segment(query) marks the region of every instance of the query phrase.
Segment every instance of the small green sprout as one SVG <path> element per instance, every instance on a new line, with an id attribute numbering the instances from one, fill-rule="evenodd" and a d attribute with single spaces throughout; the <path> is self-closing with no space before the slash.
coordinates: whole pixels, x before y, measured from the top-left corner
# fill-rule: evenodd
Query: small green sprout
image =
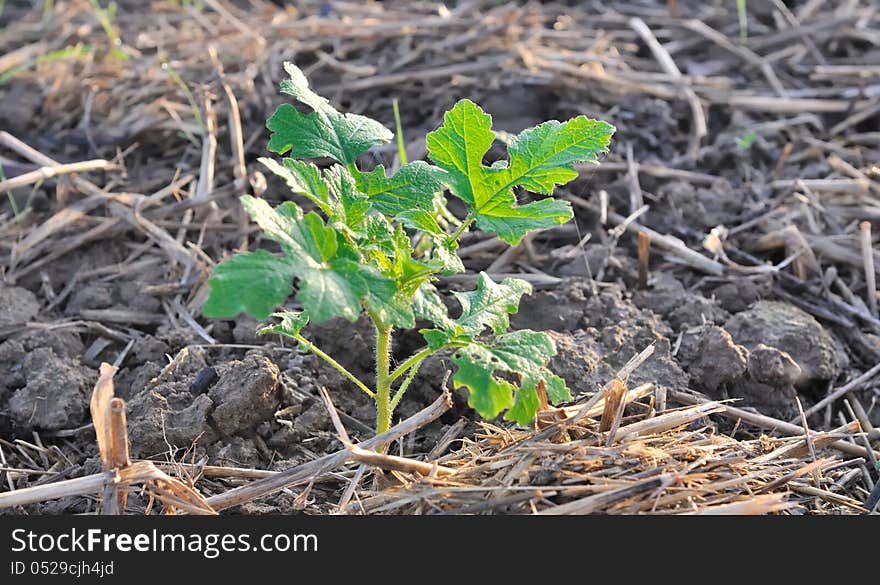
<path id="1" fill-rule="evenodd" d="M 742 150 L 748 150 L 753 144 L 757 137 L 756 131 L 752 130 L 735 139 L 736 146 Z"/>
<path id="2" fill-rule="evenodd" d="M 744 45 L 748 40 L 748 23 L 747 4 L 747 0 L 736 0 L 740 38 L 740 42 Z"/>
<path id="3" fill-rule="evenodd" d="M 606 150 L 615 127 L 581 115 L 566 122 L 550 121 L 524 131 L 508 143 L 508 159 L 485 166 L 482 161 L 496 137 L 490 116 L 470 100 L 461 100 L 445 114 L 442 126 L 427 135 L 429 161 L 404 162 L 391 177 L 381 164 L 366 172 L 357 165 L 358 156 L 394 137 L 380 122 L 359 115 L 340 113 L 324 98 L 313 92 L 301 70 L 289 63 L 284 65 L 290 77 L 280 87 L 310 111 L 304 112 L 287 103 L 280 106 L 266 124 L 271 133 L 268 150 L 288 157 L 259 159 L 271 171 L 283 179 L 296 197 L 309 200 L 317 210 L 307 212 L 291 200 L 274 207 L 262 199 L 243 195 L 241 204 L 266 237 L 280 245 L 280 255 L 261 250 L 236 254 L 216 266 L 204 312 L 207 317 L 233 317 L 243 312 L 263 321 L 272 314 L 280 322 L 260 329 L 259 334 L 278 333 L 296 340 L 302 350 L 317 354 L 376 402 L 376 429 L 380 434 L 389 428 L 393 412 L 425 358 L 448 350 L 457 369 L 453 384 L 469 389 L 469 403 L 482 417 L 493 418 L 505 411 L 505 418 L 524 425 L 535 419 L 541 388 L 553 403 L 571 398 L 565 382 L 546 368 L 557 349 L 546 333 L 527 330 L 509 331 L 509 315 L 517 312 L 522 295 L 532 293 L 529 283 L 509 277 L 498 283 L 482 272 L 473 291 L 454 293 L 461 311 L 452 318 L 433 283 L 440 277 L 465 270 L 456 253 L 460 237 L 473 225 L 515 246 L 528 233 L 564 223 L 574 217 L 569 203 L 549 197 L 519 205 L 513 188 L 546 195 L 578 176 L 573 162 L 594 162 Z M 376 330 L 376 377 L 373 386 L 360 380 L 302 335 L 308 324 L 341 316 L 353 322 L 365 311 Z M 415 328 L 418 320 L 432 325 L 419 330 L 427 344 L 394 368 L 391 361 L 393 331 Z M 468 215 L 460 221 L 448 212 L 444 195 L 447 191 L 465 203 Z M 294 292 L 300 311 L 278 310 Z M 307 159 L 329 158 L 336 162 L 323 170 Z"/>

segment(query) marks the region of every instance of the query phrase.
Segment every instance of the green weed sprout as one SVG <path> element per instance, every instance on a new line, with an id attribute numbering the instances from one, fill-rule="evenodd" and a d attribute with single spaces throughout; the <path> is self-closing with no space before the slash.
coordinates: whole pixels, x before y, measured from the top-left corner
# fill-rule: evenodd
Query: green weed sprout
<path id="1" fill-rule="evenodd" d="M 735 137 L 735 142 L 738 148 L 742 150 L 748 150 L 753 144 L 757 137 L 757 133 L 753 130 L 752 130 L 739 137 Z"/>
<path id="2" fill-rule="evenodd" d="M 433 283 L 440 277 L 465 270 L 456 252 L 460 236 L 473 225 L 515 246 L 527 233 L 568 222 L 573 216 L 569 203 L 549 197 L 556 187 L 578 177 L 573 162 L 597 162 L 615 130 L 610 124 L 580 116 L 564 122 L 549 121 L 519 133 L 508 145 L 508 159 L 485 166 L 482 161 L 496 137 L 490 116 L 471 100 L 463 99 L 445 114 L 442 126 L 427 135 L 428 161 L 408 162 L 388 177 L 382 164 L 366 172 L 355 163 L 361 154 L 394 138 L 391 132 L 374 119 L 335 110 L 327 100 L 313 92 L 301 70 L 289 62 L 284 66 L 290 77 L 281 83 L 281 90 L 309 109 L 308 113 L 283 103 L 266 123 L 271 133 L 268 150 L 288 157 L 259 159 L 270 171 L 284 179 L 294 195 L 309 200 L 317 210 L 306 212 L 292 200 L 273 207 L 263 199 L 243 195 L 240 203 L 267 238 L 280 244 L 281 255 L 262 250 L 235 254 L 216 266 L 203 312 L 207 317 L 228 318 L 244 312 L 262 321 L 274 315 L 280 322 L 260 329 L 259 334 L 276 333 L 290 337 L 328 363 L 376 402 L 376 432 L 381 433 L 389 429 L 394 410 L 425 358 L 447 349 L 455 366 L 454 385 L 469 389 L 469 405 L 488 420 L 505 412 L 505 418 L 526 426 L 535 418 L 541 388 L 553 404 L 571 398 L 566 382 L 546 368 L 557 351 L 548 334 L 529 330 L 509 331 L 509 315 L 517 312 L 521 296 L 532 292 L 529 283 L 509 277 L 498 283 L 482 272 L 473 291 L 453 293 L 462 310 L 452 318 Z M 375 327 L 375 380 L 372 386 L 358 378 L 302 335 L 307 324 L 340 316 L 354 322 L 365 311 Z M 418 320 L 432 324 L 420 330 L 426 345 L 393 368 L 391 359 L 393 331 L 415 328 Z M 462 221 L 452 223 L 443 197 L 446 190 L 465 203 L 468 213 Z M 523 205 L 516 202 L 515 187 L 549 196 Z M 302 311 L 277 310 L 293 293 Z M 336 163 L 322 170 L 308 159 L 332 159 Z"/>

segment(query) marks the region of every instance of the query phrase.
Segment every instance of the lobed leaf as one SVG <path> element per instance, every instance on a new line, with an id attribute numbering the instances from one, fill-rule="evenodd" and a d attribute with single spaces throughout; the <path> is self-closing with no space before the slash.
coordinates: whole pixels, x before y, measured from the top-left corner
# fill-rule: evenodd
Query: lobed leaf
<path id="1" fill-rule="evenodd" d="M 335 165 L 325 171 L 325 177 L 336 197 L 331 205 L 331 210 L 328 214 L 330 221 L 341 224 L 355 232 L 360 230 L 370 208 L 370 203 L 365 195 L 358 191 L 355 180 L 347 169 L 340 165 Z"/>
<path id="2" fill-rule="evenodd" d="M 304 74 L 293 64 L 288 62 L 283 65 L 290 78 L 281 82 L 281 91 L 292 96 L 312 109 L 312 113 L 301 113 L 291 104 L 281 104 L 265 124 L 272 134 L 267 149 L 280 154 L 290 153 L 297 158 L 313 158 L 328 157 L 346 165 L 352 165 L 359 155 L 377 145 L 388 142 L 394 135 L 380 123 L 367 117 L 354 114 L 342 114 L 332 107 L 327 99 L 320 96 L 312 91 Z"/>
<path id="3" fill-rule="evenodd" d="M 424 329 L 420 331 L 426 339 L 431 347 L 439 347 L 453 342 L 470 341 L 489 327 L 496 336 L 506 332 L 509 326 L 509 315 L 517 312 L 521 296 L 532 292 L 531 285 L 521 279 L 507 278 L 499 284 L 494 282 L 487 274 L 481 271 L 475 290 L 467 292 L 453 292 L 462 307 L 461 315 L 452 321 L 447 318 L 438 323 L 441 329 Z"/>
<path id="4" fill-rule="evenodd" d="M 267 169 L 284 180 L 293 193 L 304 196 L 312 201 L 328 216 L 333 213 L 333 208 L 330 191 L 330 187 L 321 174 L 320 170 L 313 164 L 300 161 L 290 158 L 282 158 L 282 164 L 271 158 L 262 157 L 258 159 Z"/>
<path id="5" fill-rule="evenodd" d="M 456 328 L 465 335 L 476 336 L 488 326 L 496 335 L 506 332 L 509 326 L 509 315 L 517 312 L 521 297 L 532 292 L 532 286 L 525 281 L 513 278 L 506 278 L 499 284 L 495 283 L 486 273 L 480 272 L 475 291 L 453 293 L 462 307 L 462 313 L 455 321 Z"/>
<path id="6" fill-rule="evenodd" d="M 259 335 L 264 335 L 270 333 L 278 333 L 293 338 L 299 335 L 301 331 L 309 322 L 309 317 L 307 313 L 296 311 L 281 311 L 270 315 L 281 319 L 280 323 L 261 328 L 255 332 Z"/>
<path id="7" fill-rule="evenodd" d="M 514 138 L 508 146 L 509 160 L 485 166 L 482 161 L 495 139 L 491 117 L 472 101 L 466 99 L 458 102 L 444 117 L 444 125 L 426 136 L 430 159 L 447 172 L 445 179 L 452 193 L 467 203 L 479 228 L 499 234 L 501 239 L 515 245 L 529 231 L 550 227 L 568 221 L 573 215 L 569 203 L 552 199 L 547 199 L 519 206 L 512 189 L 518 186 L 537 193 L 551 194 L 556 185 L 564 184 L 577 176 L 573 162 L 596 162 L 597 155 L 606 151 L 614 127 L 604 122 L 580 116 L 564 123 L 550 121 L 524 131 Z"/>
<path id="8" fill-rule="evenodd" d="M 351 249 L 333 228 L 326 225 L 314 211 L 306 214 L 293 202 L 286 202 L 273 209 L 265 200 L 243 195 L 242 205 L 268 238 L 280 243 L 285 256 L 280 259 L 265 251 L 239 254 L 218 265 L 211 283 L 211 294 L 205 308 L 206 316 L 233 316 L 243 311 L 262 320 L 291 294 L 293 277 L 299 278 L 299 289 L 296 296 L 313 321 L 320 322 L 339 315 L 354 322 L 360 313 L 362 300 L 373 305 L 381 312 L 387 311 L 390 319 L 397 323 L 413 323 L 404 310 L 401 317 L 400 307 L 391 303 L 397 293 L 396 283 L 369 266 L 361 263 L 356 250 Z"/>
<path id="9" fill-rule="evenodd" d="M 414 294 L 412 303 L 414 313 L 416 318 L 429 321 L 444 330 L 449 330 L 453 328 L 453 321 L 449 318 L 447 309 L 433 284 L 424 282 Z M 449 336 L 443 331 L 439 331 L 441 341 L 438 347 L 445 344 Z"/>
<path id="10" fill-rule="evenodd" d="M 563 380 L 548 370 L 546 366 L 550 358 L 557 353 L 552 339 L 546 333 L 527 330 L 521 330 L 499 336 L 489 343 L 470 342 L 453 354 L 452 360 L 459 367 L 453 381 L 456 385 L 468 388 L 470 405 L 485 418 L 493 418 L 508 408 L 505 418 L 523 425 L 530 423 L 534 418 L 539 404 L 538 385 L 543 383 L 550 400 L 554 402 L 570 399 L 570 393 Z M 519 378 L 519 387 L 496 375 L 497 371 Z"/>
<path id="11" fill-rule="evenodd" d="M 442 178 L 445 174 L 442 170 L 422 161 L 417 161 L 401 166 L 393 176 L 386 177 L 384 166 L 378 165 L 371 173 L 357 173 L 358 188 L 367 196 L 374 207 L 380 212 L 392 217 L 419 211 L 432 212 L 434 205 L 434 194 L 443 191 L 445 186 Z"/>
<path id="12" fill-rule="evenodd" d="M 280 258 L 264 250 L 258 250 L 254 252 L 239 253 L 217 265 L 213 277 L 209 280 L 210 292 L 209 298 L 203 308 L 203 315 L 212 318 L 225 318 L 232 317 L 244 312 L 260 320 L 265 319 L 273 309 L 284 302 L 292 293 L 294 274 L 293 268 L 285 258 Z"/>

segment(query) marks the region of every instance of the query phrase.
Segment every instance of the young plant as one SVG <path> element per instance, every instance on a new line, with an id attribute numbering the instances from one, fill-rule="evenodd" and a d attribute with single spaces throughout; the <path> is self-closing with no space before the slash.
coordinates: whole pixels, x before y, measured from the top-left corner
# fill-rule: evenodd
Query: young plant
<path id="1" fill-rule="evenodd" d="M 486 166 L 481 162 L 495 139 L 491 117 L 470 100 L 460 100 L 444 117 L 444 125 L 427 135 L 428 157 L 433 164 L 422 161 L 408 162 L 389 177 L 382 164 L 366 172 L 357 166 L 357 157 L 392 138 L 392 133 L 376 121 L 360 115 L 340 113 L 310 89 L 304 74 L 289 62 L 284 66 L 290 77 L 280 88 L 310 110 L 304 112 L 287 103 L 280 106 L 266 124 L 271 133 L 268 149 L 289 158 L 260 160 L 268 169 L 285 180 L 293 194 L 309 200 L 317 210 L 306 212 L 292 200 L 273 208 L 264 200 L 244 195 L 240 202 L 268 239 L 279 243 L 281 255 L 262 250 L 237 254 L 219 264 L 210 280 L 210 296 L 203 310 L 207 317 L 233 317 L 242 312 L 264 321 L 271 313 L 281 321 L 258 332 L 283 334 L 326 361 L 376 402 L 376 432 L 388 430 L 394 410 L 425 358 L 448 349 L 457 368 L 453 383 L 469 390 L 469 403 L 482 417 L 493 418 L 506 410 L 505 418 L 526 425 L 534 419 L 542 390 L 553 403 L 571 398 L 565 382 L 545 367 L 557 350 L 547 334 L 529 330 L 509 331 L 509 315 L 516 312 L 522 295 L 532 293 L 529 283 L 509 277 L 499 284 L 481 272 L 474 291 L 454 293 L 462 310 L 457 317 L 450 316 L 434 285 L 436 278 L 465 270 L 456 253 L 459 238 L 473 225 L 515 246 L 527 233 L 564 223 L 574 216 L 568 203 L 549 197 L 519 205 L 513 188 L 548 195 L 577 176 L 574 162 L 596 162 L 597 155 L 606 151 L 614 127 L 581 115 L 564 123 L 549 121 L 522 132 L 508 144 L 508 159 Z M 372 386 L 360 380 L 302 335 L 307 324 L 341 316 L 354 322 L 365 310 L 376 331 L 376 378 Z M 415 328 L 417 320 L 432 324 L 420 330 L 427 345 L 396 366 L 391 365 L 393 330 Z M 459 221 L 445 207 L 446 190 L 466 204 L 467 216 Z M 272 312 L 294 292 L 301 311 Z M 320 158 L 336 162 L 323 170 L 307 160 Z"/>

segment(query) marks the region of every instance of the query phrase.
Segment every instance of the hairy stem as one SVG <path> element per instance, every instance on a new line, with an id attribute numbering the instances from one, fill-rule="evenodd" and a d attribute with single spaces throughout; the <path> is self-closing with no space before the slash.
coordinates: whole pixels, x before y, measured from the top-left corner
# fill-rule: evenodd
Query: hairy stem
<path id="1" fill-rule="evenodd" d="M 391 395 L 390 357 L 392 327 L 376 321 L 376 363 L 377 367 L 376 382 L 376 392 L 374 399 L 376 403 L 377 417 L 376 429 L 378 434 L 386 432 L 390 427 L 392 410 L 390 401 Z"/>
<path id="2" fill-rule="evenodd" d="M 421 358 L 412 366 L 407 376 L 395 394 L 391 402 L 391 409 L 392 413 L 395 410 L 407 389 L 413 380 L 420 367 L 423 362 L 424 358 Z"/>
<path id="3" fill-rule="evenodd" d="M 394 382 L 403 375 L 412 367 L 420 364 L 422 360 L 439 351 L 444 348 L 438 348 L 437 351 L 427 347 L 414 354 L 397 367 L 390 375 L 390 382 Z"/>
<path id="4" fill-rule="evenodd" d="M 300 334 L 295 334 L 294 339 L 301 343 L 303 347 L 325 361 L 369 396 L 375 399 L 375 393 L 349 371 L 330 356 L 318 348 L 310 341 Z"/>

